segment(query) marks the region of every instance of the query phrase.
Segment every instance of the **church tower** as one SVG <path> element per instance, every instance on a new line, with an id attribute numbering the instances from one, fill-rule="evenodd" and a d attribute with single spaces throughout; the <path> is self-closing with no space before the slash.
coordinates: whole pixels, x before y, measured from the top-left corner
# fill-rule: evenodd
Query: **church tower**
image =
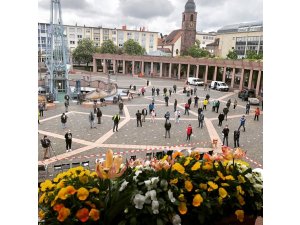
<path id="1" fill-rule="evenodd" d="M 194 0 L 188 0 L 186 4 L 185 5 L 185 10 L 182 14 L 182 29 L 183 33 L 181 37 L 181 55 L 183 55 L 183 54 L 187 49 L 195 44 L 196 36 L 196 29 L 197 17 L 196 6 Z"/>

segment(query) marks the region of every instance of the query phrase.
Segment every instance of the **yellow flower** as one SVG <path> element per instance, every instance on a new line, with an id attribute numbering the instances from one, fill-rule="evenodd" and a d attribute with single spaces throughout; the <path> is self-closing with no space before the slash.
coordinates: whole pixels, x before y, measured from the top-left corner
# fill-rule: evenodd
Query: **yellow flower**
<path id="1" fill-rule="evenodd" d="M 170 182 L 170 184 L 177 184 L 178 182 L 178 178 L 174 178 L 176 179 L 171 179 Z"/>
<path id="2" fill-rule="evenodd" d="M 201 163 L 200 162 L 196 162 L 192 167 L 191 170 L 194 171 L 199 169 L 201 165 Z"/>
<path id="3" fill-rule="evenodd" d="M 191 157 L 187 157 L 185 162 L 184 165 L 185 166 L 186 166 L 191 162 L 189 161 L 193 158 Z"/>
<path id="4" fill-rule="evenodd" d="M 225 180 L 225 178 L 221 172 L 219 171 L 217 171 L 218 176 L 223 180 Z"/>
<path id="5" fill-rule="evenodd" d="M 183 215 L 187 213 L 187 209 L 186 204 L 185 202 L 180 202 L 178 208 L 178 209 L 181 215 L 182 214 Z"/>
<path id="6" fill-rule="evenodd" d="M 213 167 L 212 163 L 208 162 L 206 162 L 202 168 L 205 170 L 211 170 Z"/>
<path id="7" fill-rule="evenodd" d="M 186 181 L 185 182 L 185 187 L 189 193 L 193 188 L 193 184 L 188 180 Z"/>
<path id="8" fill-rule="evenodd" d="M 240 185 L 236 187 L 238 193 L 241 193 L 239 194 L 244 195 L 244 193 L 245 193 Z"/>
<path id="9" fill-rule="evenodd" d="M 52 184 L 53 183 L 49 180 L 44 181 L 46 182 L 41 183 L 40 187 L 41 185 L 41 191 L 44 192 L 46 191 L 46 189 L 50 190 L 56 185 Z"/>
<path id="10" fill-rule="evenodd" d="M 231 175 L 229 175 L 224 178 L 227 180 L 235 180 L 233 176 Z"/>
<path id="11" fill-rule="evenodd" d="M 60 209 L 57 219 L 61 222 L 63 222 L 70 214 L 70 209 L 64 207 Z"/>
<path id="12" fill-rule="evenodd" d="M 245 205 L 245 203 L 244 198 L 240 195 L 238 193 L 237 198 L 241 206 Z"/>
<path id="13" fill-rule="evenodd" d="M 89 176 L 91 173 L 89 170 L 85 170 L 85 175 Z"/>
<path id="14" fill-rule="evenodd" d="M 63 200 L 67 199 L 68 195 L 67 190 L 66 188 L 62 188 L 62 190 L 61 188 L 57 195 L 58 197 L 59 198 Z"/>
<path id="15" fill-rule="evenodd" d="M 39 203 L 43 203 L 46 195 L 46 193 L 43 193 L 39 199 Z"/>
<path id="16" fill-rule="evenodd" d="M 210 187 L 206 190 L 209 192 L 213 191 L 214 189 Z"/>
<path id="17" fill-rule="evenodd" d="M 100 216 L 100 211 L 96 209 L 91 209 L 89 213 L 89 217 L 94 221 L 95 221 L 99 220 Z"/>
<path id="18" fill-rule="evenodd" d="M 211 181 L 208 181 L 208 185 L 213 189 L 217 189 L 218 187 L 218 185 Z"/>
<path id="19" fill-rule="evenodd" d="M 72 186 L 70 185 L 66 187 L 66 190 L 67 194 L 72 195 L 76 193 L 76 189 Z"/>
<path id="20" fill-rule="evenodd" d="M 53 182 L 57 183 L 59 180 L 59 178 L 55 177 L 53 180 Z"/>
<path id="21" fill-rule="evenodd" d="M 63 188 L 64 186 L 64 184 L 65 180 L 63 178 L 57 185 L 58 190 L 59 188 Z"/>
<path id="22" fill-rule="evenodd" d="M 238 179 L 239 183 L 245 183 L 246 182 L 245 178 L 241 175 L 238 175 Z"/>
<path id="23" fill-rule="evenodd" d="M 245 221 L 244 220 L 244 211 L 242 210 L 236 210 L 235 213 L 237 217 L 237 219 L 241 222 Z"/>
<path id="24" fill-rule="evenodd" d="M 220 197 L 225 198 L 227 196 L 227 192 L 224 188 L 220 187 L 222 188 L 219 188 L 219 193 Z"/>
<path id="25" fill-rule="evenodd" d="M 203 199 L 201 195 L 200 194 L 196 194 L 193 199 L 193 206 L 197 207 L 200 206 L 203 201 Z"/>
<path id="26" fill-rule="evenodd" d="M 89 195 L 89 191 L 86 189 L 82 187 L 78 189 L 77 194 L 78 199 L 82 201 L 86 200 L 86 199 Z"/>
<path id="27" fill-rule="evenodd" d="M 185 201 L 184 195 L 182 194 L 181 193 L 178 197 L 179 201 Z"/>
<path id="28" fill-rule="evenodd" d="M 220 204 L 221 206 L 223 202 L 223 198 L 222 197 L 218 197 L 219 206 Z"/>
<path id="29" fill-rule="evenodd" d="M 38 215 L 41 220 L 44 219 L 45 215 L 45 212 L 42 210 L 41 209 L 38 213 Z"/>
<path id="30" fill-rule="evenodd" d="M 98 194 L 99 193 L 99 189 L 97 188 L 93 188 L 89 190 L 90 193 L 94 193 Z"/>
<path id="31" fill-rule="evenodd" d="M 199 187 L 204 190 L 208 189 L 207 188 L 207 184 L 201 183 L 200 183 Z"/>
<path id="32" fill-rule="evenodd" d="M 165 161 L 168 157 L 168 155 L 165 155 L 161 160 L 161 161 Z"/>
<path id="33" fill-rule="evenodd" d="M 58 196 L 55 196 L 54 200 L 51 202 L 51 207 L 56 204 L 56 202 L 58 198 Z"/>
<path id="34" fill-rule="evenodd" d="M 111 168 L 113 163 L 113 152 L 110 148 L 108 151 L 107 149 L 106 156 L 105 167 L 107 168 Z"/>
<path id="35" fill-rule="evenodd" d="M 184 174 L 185 170 L 185 169 L 181 164 L 177 163 L 176 163 L 172 166 L 172 170 L 175 170 L 182 174 Z"/>
<path id="36" fill-rule="evenodd" d="M 84 184 L 88 182 L 88 176 L 84 175 L 79 177 L 80 182 Z"/>
<path id="37" fill-rule="evenodd" d="M 229 184 L 225 183 L 221 183 L 221 186 L 226 187 L 227 186 L 231 186 Z"/>
<path id="38" fill-rule="evenodd" d="M 89 175 L 92 177 L 97 177 L 97 173 L 95 172 L 93 172 Z"/>

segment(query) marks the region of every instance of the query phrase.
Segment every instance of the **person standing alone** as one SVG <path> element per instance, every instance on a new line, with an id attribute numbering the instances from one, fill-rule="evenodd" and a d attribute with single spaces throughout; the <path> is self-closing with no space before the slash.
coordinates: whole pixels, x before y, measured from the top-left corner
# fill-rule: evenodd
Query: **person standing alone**
<path id="1" fill-rule="evenodd" d="M 239 130 L 235 130 L 234 133 L 234 148 L 239 147 L 240 130 L 239 132 Z"/>
<path id="2" fill-rule="evenodd" d="M 189 140 L 190 142 L 190 138 L 192 134 L 192 128 L 191 124 L 189 124 L 186 130 L 187 134 L 187 138 L 186 141 L 188 141 Z"/>
<path id="3" fill-rule="evenodd" d="M 102 110 L 101 112 L 100 108 L 97 108 L 97 112 L 98 124 L 101 124 Z"/>
<path id="4" fill-rule="evenodd" d="M 40 102 L 38 106 L 39 110 L 40 116 L 43 117 L 44 106 L 42 102 L 41 103 Z"/>
<path id="5" fill-rule="evenodd" d="M 113 123 L 114 121 L 113 132 L 115 132 L 115 128 L 118 133 L 118 124 L 120 120 L 120 117 L 118 113 L 116 114 L 112 117 Z"/>
<path id="6" fill-rule="evenodd" d="M 142 109 L 142 113 L 143 117 L 142 122 L 145 122 L 145 119 L 147 115 L 147 109 L 145 107 Z"/>
<path id="7" fill-rule="evenodd" d="M 260 110 L 258 106 L 255 111 L 255 113 L 254 122 L 255 120 L 259 121 Z"/>
<path id="8" fill-rule="evenodd" d="M 174 104 L 174 113 L 176 111 L 177 107 L 177 99 L 175 99 Z"/>
<path id="9" fill-rule="evenodd" d="M 198 119 L 199 125 L 198 128 L 199 126 L 202 130 L 203 126 L 204 119 L 204 115 L 205 114 L 201 113 L 199 114 L 198 115 Z"/>
<path id="10" fill-rule="evenodd" d="M 62 125 L 63 129 L 67 127 L 66 126 L 67 118 L 68 118 L 66 114 L 65 116 L 65 113 L 62 113 L 61 120 Z"/>
<path id="11" fill-rule="evenodd" d="M 232 109 L 235 109 L 237 105 L 237 100 L 235 98 L 234 103 L 234 108 Z"/>
<path id="12" fill-rule="evenodd" d="M 249 114 L 250 108 L 250 102 L 247 102 L 246 106 L 246 110 L 245 114 Z"/>
<path id="13" fill-rule="evenodd" d="M 229 130 L 228 125 L 226 125 L 222 132 L 224 136 L 223 139 L 223 145 L 225 145 L 225 140 L 226 142 L 226 146 L 228 146 L 228 140 Z"/>
<path id="14" fill-rule="evenodd" d="M 222 126 L 222 123 L 224 119 L 224 114 L 221 112 L 218 117 L 219 121 L 219 122 L 218 126 Z"/>
<path id="15" fill-rule="evenodd" d="M 66 152 L 72 151 L 71 147 L 72 143 L 72 134 L 70 130 L 65 134 L 66 149 Z"/>
<path id="16" fill-rule="evenodd" d="M 170 134 L 171 124 L 169 120 L 168 119 L 165 123 L 165 137 L 166 139 L 168 133 L 169 137 L 170 139 Z"/>
<path id="17" fill-rule="evenodd" d="M 245 122 L 246 120 L 245 115 L 243 115 L 240 120 L 240 125 L 238 129 L 239 131 L 242 126 L 244 129 L 244 133 L 245 131 Z"/>
<path id="18" fill-rule="evenodd" d="M 96 128 L 95 125 L 95 117 L 93 112 L 91 111 L 89 115 L 90 128 L 93 129 L 91 128 Z"/>
<path id="19" fill-rule="evenodd" d="M 137 127 L 139 127 L 139 123 L 142 128 L 142 124 L 141 117 L 142 115 L 139 111 L 139 109 L 136 114 L 137 123 Z"/>

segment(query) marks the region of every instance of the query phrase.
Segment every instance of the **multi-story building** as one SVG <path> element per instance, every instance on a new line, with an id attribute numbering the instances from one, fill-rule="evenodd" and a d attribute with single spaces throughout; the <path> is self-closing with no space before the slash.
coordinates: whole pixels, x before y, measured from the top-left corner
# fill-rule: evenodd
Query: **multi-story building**
<path id="1" fill-rule="evenodd" d="M 251 23 L 243 23 L 225 26 L 219 29 L 216 36 L 218 45 L 211 44 L 209 45 L 214 45 L 216 49 L 214 49 L 215 55 L 219 57 L 225 58 L 229 51 L 235 49 L 238 55 L 238 58 L 245 58 L 247 50 L 252 50 L 258 53 L 263 53 L 263 22 L 253 22 Z"/>
<path id="2" fill-rule="evenodd" d="M 157 50 L 157 46 L 158 32 L 145 31 L 144 27 L 139 30 L 127 30 L 126 26 L 123 26 L 122 29 L 117 29 L 97 27 L 78 26 L 64 25 L 64 31 L 67 39 L 67 43 L 70 51 L 74 50 L 77 46 L 79 40 L 86 38 L 94 41 L 95 45 L 100 47 L 103 42 L 107 40 L 111 40 L 119 47 L 123 47 L 123 45 L 127 40 L 132 39 L 136 41 L 143 47 L 144 47 L 147 53 Z M 47 37 L 47 31 L 49 28 L 49 24 L 45 23 L 38 23 L 38 38 L 39 60 L 40 62 L 45 60 L 46 43 L 48 42 Z"/>
<path id="3" fill-rule="evenodd" d="M 196 41 L 197 39 L 200 43 L 200 48 L 206 48 L 206 45 L 214 42 L 216 37 L 216 32 L 207 32 L 209 33 L 203 32 L 197 32 L 196 35 Z"/>

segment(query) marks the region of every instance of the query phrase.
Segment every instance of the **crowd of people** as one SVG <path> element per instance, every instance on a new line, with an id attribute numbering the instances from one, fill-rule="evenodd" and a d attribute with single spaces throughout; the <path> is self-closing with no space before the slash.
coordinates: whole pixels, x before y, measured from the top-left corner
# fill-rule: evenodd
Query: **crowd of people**
<path id="1" fill-rule="evenodd" d="M 218 120 L 218 126 L 222 128 L 224 119 L 226 123 L 222 131 L 223 139 L 222 144 L 227 146 L 231 144 L 229 140 L 230 132 L 229 124 L 227 124 L 228 117 L 232 103 L 230 98 L 226 103 L 223 108 L 220 109 L 221 103 L 219 99 L 210 99 L 210 95 L 208 93 L 203 97 L 199 97 L 197 93 L 197 87 L 191 88 L 187 85 L 183 91 L 184 95 L 186 92 L 187 100 L 184 104 L 184 115 L 189 116 L 192 104 L 194 102 L 193 107 L 197 109 L 198 114 L 197 118 L 198 120 L 196 126 L 201 129 L 205 126 L 205 115 L 211 105 L 211 111 L 217 113 L 216 117 Z M 145 123 L 148 115 L 151 123 L 155 123 L 155 119 L 157 115 L 157 110 L 155 106 L 155 96 L 160 96 L 160 88 L 152 86 L 151 90 L 152 100 L 148 106 L 148 109 L 145 107 L 136 111 L 136 117 L 137 127 L 143 127 L 143 123 Z M 177 85 L 173 84 L 172 88 L 164 88 L 162 89 L 165 106 L 169 108 L 169 101 L 174 98 L 174 124 L 180 124 L 181 112 L 178 106 L 178 102 L 175 94 L 177 93 Z M 239 125 L 234 130 L 233 135 L 234 147 L 239 147 L 240 145 L 239 138 L 240 140 L 240 129 L 243 128 L 243 132 L 246 132 L 246 115 L 249 115 L 251 107 L 248 101 L 245 108 L 245 114 L 240 119 Z M 102 112 L 100 108 L 103 104 L 100 100 L 100 107 L 95 99 L 93 106 L 93 110 L 88 114 L 88 118 L 90 129 L 96 128 L 96 122 L 101 125 Z M 124 108 L 124 103 L 122 99 L 118 97 L 118 106 L 119 110 L 112 116 L 113 126 L 113 132 L 118 132 L 118 127 Z M 172 126 L 171 119 L 171 114 L 168 108 L 164 114 L 165 119 L 163 125 L 165 129 L 165 138 L 171 138 L 171 130 Z M 63 130 L 67 128 L 69 101 L 69 96 L 66 96 L 64 104 L 65 108 L 65 112 L 63 112 L 60 118 Z M 51 141 L 45 136 L 41 141 L 42 147 L 45 149 L 44 154 L 44 159 L 48 159 L 49 148 L 51 145 Z M 66 152 L 72 151 L 72 134 L 70 129 L 65 134 Z M 189 142 L 193 133 L 192 123 L 190 123 L 186 128 L 186 141 Z M 38 106 L 39 114 L 39 125 L 40 123 L 40 117 L 44 116 L 45 105 L 41 102 Z M 254 121 L 259 121 L 260 112 L 260 108 L 256 107 L 254 114 Z M 236 110 L 238 103 L 237 99 L 234 99 L 233 104 L 233 110 Z M 142 96 L 146 91 L 144 86 L 141 90 Z M 136 90 L 136 86 L 130 85 L 130 89 Z M 149 86 L 149 81 L 147 81 L 147 86 Z M 230 126 L 235 127 L 232 123 Z"/>

